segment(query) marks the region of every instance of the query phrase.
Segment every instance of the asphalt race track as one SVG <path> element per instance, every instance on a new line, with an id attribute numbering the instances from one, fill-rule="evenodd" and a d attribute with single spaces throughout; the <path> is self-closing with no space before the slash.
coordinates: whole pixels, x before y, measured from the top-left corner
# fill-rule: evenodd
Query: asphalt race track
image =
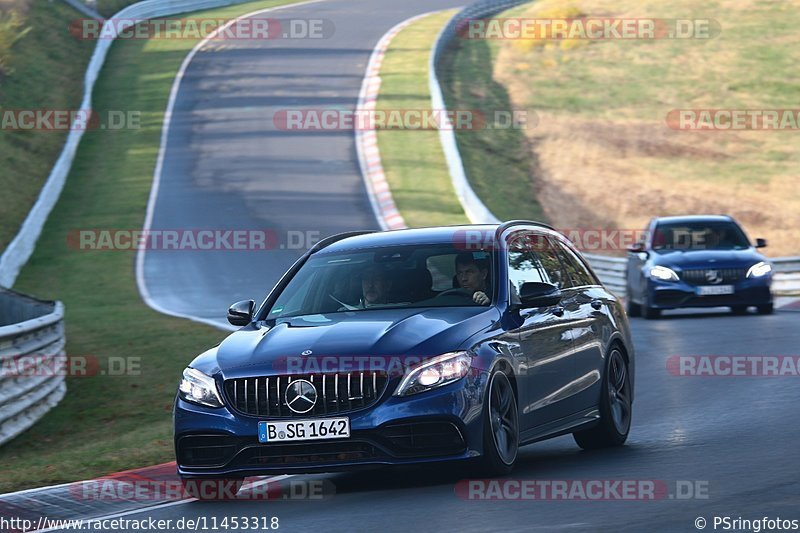
<path id="1" fill-rule="evenodd" d="M 467 501 L 456 495 L 455 484 L 470 474 L 458 468 L 409 468 L 289 478 L 294 481 L 329 480 L 336 493 L 320 501 L 278 501 L 194 502 L 149 509 L 126 515 L 126 519 L 278 516 L 281 531 L 406 531 L 443 529 L 465 531 L 696 531 L 695 518 L 704 517 L 713 531 L 712 516 L 800 518 L 800 464 L 796 458 L 800 440 L 799 377 L 691 377 L 671 375 L 666 364 L 671 355 L 792 355 L 800 344 L 799 313 L 779 310 L 774 316 L 733 316 L 726 312 L 672 312 L 657 321 L 632 320 L 637 350 L 636 398 L 632 431 L 626 448 L 583 453 L 568 436 L 522 448 L 514 479 L 561 480 L 650 480 L 669 490 L 654 501 Z M 358 169 L 352 133 L 276 132 L 270 120 L 275 111 L 295 107 L 354 106 L 373 44 L 392 26 L 416 13 L 460 5 L 458 1 L 338 0 L 285 9 L 279 17 L 331 19 L 336 25 L 335 37 L 321 41 L 270 41 L 212 45 L 195 57 L 181 86 L 170 131 L 152 228 L 270 229 L 283 236 L 288 230 L 318 232 L 323 236 L 346 230 L 377 228 Z M 170 311 L 221 321 L 228 303 L 243 298 L 260 299 L 303 249 L 278 248 L 268 252 L 147 252 L 145 264 L 146 285 L 153 299 Z M 702 497 L 682 498 L 688 485 Z"/>
<path id="2" fill-rule="evenodd" d="M 524 447 L 512 479 L 561 480 L 650 480 L 669 491 L 653 500 L 623 501 L 477 501 L 461 499 L 455 491 L 456 483 L 470 474 L 458 468 L 408 468 L 309 476 L 291 476 L 291 481 L 330 480 L 336 492 L 323 500 L 277 501 L 193 502 L 127 514 L 125 519 L 172 519 L 210 517 L 278 516 L 281 530 L 294 531 L 545 531 L 695 531 L 694 520 L 702 516 L 710 522 L 712 515 L 751 518 L 773 517 L 798 518 L 800 504 L 800 467 L 797 460 L 800 425 L 797 412 L 798 377 L 690 377 L 673 375 L 667 371 L 667 360 L 673 355 L 754 355 L 795 353 L 800 339 L 797 313 L 786 311 L 770 316 L 731 316 L 726 313 L 672 313 L 659 321 L 632 320 L 637 346 L 637 389 L 633 425 L 627 447 L 608 451 L 582 452 L 569 436 Z M 700 491 L 701 499 L 683 499 L 688 486 Z"/>
<path id="3" fill-rule="evenodd" d="M 382 35 L 398 23 L 416 14 L 462 5 L 459 0 L 328 0 L 259 15 L 263 17 L 332 20 L 336 32 L 325 39 L 295 39 L 212 41 L 197 54 L 186 71 L 178 93 L 167 140 L 162 172 L 151 225 L 152 230 L 262 230 L 279 240 L 269 251 L 243 251 L 151 250 L 145 254 L 143 277 L 151 297 L 160 307 L 177 314 L 190 315 L 224 323 L 227 305 L 242 298 L 260 300 L 314 239 L 345 231 L 379 228 L 369 203 L 358 166 L 352 131 L 282 131 L 273 124 L 274 113 L 291 109 L 355 108 L 370 53 Z"/>

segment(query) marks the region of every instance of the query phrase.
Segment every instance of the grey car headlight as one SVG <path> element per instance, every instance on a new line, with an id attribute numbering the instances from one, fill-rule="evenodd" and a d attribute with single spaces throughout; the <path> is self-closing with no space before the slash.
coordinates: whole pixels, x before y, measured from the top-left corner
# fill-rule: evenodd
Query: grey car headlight
<path id="1" fill-rule="evenodd" d="M 217 391 L 216 383 L 213 378 L 198 370 L 191 368 L 186 368 L 183 372 L 183 377 L 180 384 L 179 391 L 180 398 L 188 402 L 209 407 L 222 407 L 223 404 Z"/>
<path id="2" fill-rule="evenodd" d="M 470 352 L 460 351 L 440 355 L 422 363 L 411 367 L 407 371 L 393 396 L 407 396 L 439 387 L 459 380 L 467 374 L 471 366 L 472 358 Z"/>

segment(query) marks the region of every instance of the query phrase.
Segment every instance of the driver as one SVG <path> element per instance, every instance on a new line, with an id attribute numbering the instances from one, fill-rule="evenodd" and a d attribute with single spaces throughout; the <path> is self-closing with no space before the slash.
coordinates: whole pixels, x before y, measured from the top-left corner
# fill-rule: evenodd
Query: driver
<path id="1" fill-rule="evenodd" d="M 480 305 L 489 305 L 491 299 L 486 295 L 489 291 L 488 282 L 488 276 L 489 268 L 487 259 L 476 259 L 472 252 L 462 252 L 457 255 L 455 260 L 456 274 L 457 281 L 460 287 L 470 292 L 474 302 Z"/>
<path id="2" fill-rule="evenodd" d="M 392 282 L 385 270 L 375 266 L 367 267 L 363 272 L 361 281 L 363 297 L 360 303 L 362 308 L 366 308 L 375 305 L 383 304 L 387 303 L 389 290 L 391 290 Z"/>

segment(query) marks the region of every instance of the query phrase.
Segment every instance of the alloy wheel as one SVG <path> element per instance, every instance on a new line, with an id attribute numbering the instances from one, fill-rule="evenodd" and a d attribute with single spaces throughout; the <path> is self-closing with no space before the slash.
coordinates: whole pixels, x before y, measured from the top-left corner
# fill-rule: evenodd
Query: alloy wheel
<path id="1" fill-rule="evenodd" d="M 516 457 L 518 449 L 518 424 L 517 407 L 513 389 L 507 376 L 501 372 L 497 372 L 493 376 L 490 388 L 489 399 L 489 414 L 492 434 L 497 452 L 499 457 L 505 464 L 509 465 L 513 463 Z"/>

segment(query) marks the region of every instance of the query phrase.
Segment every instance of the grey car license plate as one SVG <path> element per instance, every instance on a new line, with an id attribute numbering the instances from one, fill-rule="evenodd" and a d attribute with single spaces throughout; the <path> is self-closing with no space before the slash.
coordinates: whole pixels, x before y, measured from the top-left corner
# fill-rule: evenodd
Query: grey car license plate
<path id="1" fill-rule="evenodd" d="M 345 417 L 331 418 L 309 419 L 304 420 L 260 421 L 258 425 L 258 432 L 259 442 L 264 443 L 299 441 L 350 438 L 350 427 L 349 418 Z"/>

